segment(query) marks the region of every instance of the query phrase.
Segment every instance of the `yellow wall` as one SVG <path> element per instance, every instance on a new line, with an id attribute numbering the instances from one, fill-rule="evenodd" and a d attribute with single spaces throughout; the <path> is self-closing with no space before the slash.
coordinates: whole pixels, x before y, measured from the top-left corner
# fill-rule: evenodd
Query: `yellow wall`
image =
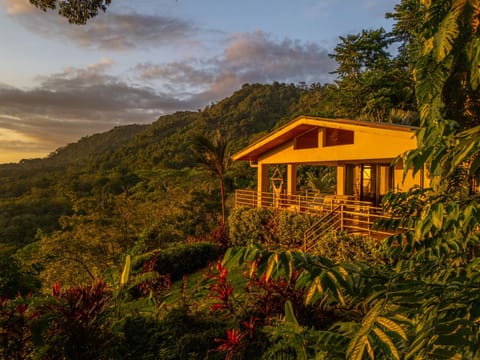
<path id="1" fill-rule="evenodd" d="M 394 181 L 395 185 L 395 191 L 406 191 L 410 189 L 415 185 L 422 186 L 429 186 L 428 181 L 425 176 L 425 171 L 418 171 L 413 177 L 413 169 L 408 169 L 407 176 L 403 180 L 404 173 L 404 169 L 401 163 L 398 163 L 395 168 L 395 177 Z"/>
<path id="2" fill-rule="evenodd" d="M 354 128 L 354 144 L 325 147 L 322 146 L 323 142 L 323 134 L 321 130 L 319 132 L 319 147 L 311 149 L 294 149 L 294 140 L 291 140 L 261 155 L 258 160 L 258 163 L 270 164 L 301 163 L 333 163 L 339 161 L 358 161 L 373 160 L 392 159 L 406 151 L 416 148 L 416 141 L 411 132 L 402 132 L 386 129 L 359 127 Z"/>
<path id="3" fill-rule="evenodd" d="M 383 128 L 343 124 L 336 126 L 332 124 L 332 128 L 338 128 L 354 131 L 354 143 L 346 145 L 324 146 L 324 125 L 318 127 L 318 147 L 306 149 L 294 149 L 296 139 L 292 138 L 270 150 L 262 153 L 258 156 L 258 192 L 265 192 L 268 186 L 267 171 L 267 166 L 274 164 L 289 164 L 288 169 L 287 190 L 288 194 L 295 194 L 296 164 L 322 164 L 332 166 L 337 166 L 337 195 L 345 195 L 346 164 L 380 164 L 377 180 L 379 193 L 384 194 L 390 190 L 388 184 L 388 171 L 385 165 L 389 165 L 392 160 L 406 151 L 416 148 L 416 139 L 412 131 L 406 131 L 389 128 Z M 422 185 L 420 171 L 414 178 L 409 174 L 403 182 L 403 169 L 401 164 L 394 169 L 394 186 L 396 191 L 405 191 L 415 185 Z M 355 166 L 353 174 L 354 184 L 359 184 L 359 166 Z M 354 185 L 354 193 L 358 190 Z"/>

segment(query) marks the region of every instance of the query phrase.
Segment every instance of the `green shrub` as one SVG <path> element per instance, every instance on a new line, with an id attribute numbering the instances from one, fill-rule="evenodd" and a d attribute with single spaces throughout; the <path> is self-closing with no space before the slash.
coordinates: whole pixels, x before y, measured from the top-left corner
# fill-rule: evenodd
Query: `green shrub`
<path id="1" fill-rule="evenodd" d="M 107 284 L 102 279 L 97 279 L 91 285 L 70 287 L 62 290 L 59 283 L 53 285 L 52 297 L 48 298 L 46 303 L 36 308 L 33 318 L 38 318 L 33 326 L 34 332 L 35 344 L 38 348 L 38 358 L 45 359 L 70 359 L 74 360 L 87 359 L 102 359 L 106 358 L 105 354 L 109 352 L 116 340 L 110 330 L 110 325 L 113 295 Z"/>
<path id="2" fill-rule="evenodd" d="M 299 214 L 292 212 L 281 211 L 275 214 L 275 218 L 277 223 L 276 234 L 280 246 L 291 248 L 300 248 L 303 244 L 304 234 L 307 229 L 311 227 L 316 220 L 314 216 L 303 214 Z"/>
<path id="3" fill-rule="evenodd" d="M 228 219 L 230 235 L 230 240 L 233 246 L 243 246 L 258 242 L 277 246 L 292 247 L 299 247 L 303 242 L 304 232 L 312 225 L 315 220 L 313 216 L 284 211 L 278 212 L 274 212 L 264 209 L 238 208 L 233 211 Z"/>
<path id="4" fill-rule="evenodd" d="M 228 219 L 229 229 L 229 235 L 232 246 L 243 246 L 257 242 L 267 242 L 273 238 L 271 226 L 272 224 L 273 214 L 271 211 L 264 209 L 238 208 L 232 211 Z"/>
<path id="5" fill-rule="evenodd" d="M 382 249 L 381 241 L 372 237 L 347 234 L 343 232 L 336 233 L 331 233 L 319 239 L 312 252 L 318 255 L 328 258 L 335 262 L 353 262 L 359 260 L 373 264 L 385 261 Z"/>
<path id="6" fill-rule="evenodd" d="M 180 241 L 183 235 L 173 221 L 164 220 L 144 229 L 140 235 L 139 242 L 148 250 L 152 250 L 157 248 L 166 247 L 173 242 L 177 242 Z"/>
<path id="7" fill-rule="evenodd" d="M 208 265 L 208 263 L 217 259 L 221 254 L 221 247 L 215 244 L 202 242 L 190 244 L 178 243 L 168 248 L 143 254 L 135 258 L 132 265 L 133 271 L 139 271 L 145 262 L 151 260 L 154 256 L 155 260 L 154 270 L 161 275 L 169 274 L 172 281 L 180 279 L 183 275 L 192 273 Z"/>
<path id="8" fill-rule="evenodd" d="M 121 359 L 162 359 L 166 360 L 199 359 L 223 359 L 222 354 L 213 351 L 217 345 L 214 339 L 222 337 L 224 333 L 225 323 L 215 316 L 203 313 L 192 314 L 186 309 L 180 308 L 172 310 L 164 319 L 157 321 L 139 316 L 126 318 L 122 325 L 123 339 L 119 351 L 122 355 Z"/>

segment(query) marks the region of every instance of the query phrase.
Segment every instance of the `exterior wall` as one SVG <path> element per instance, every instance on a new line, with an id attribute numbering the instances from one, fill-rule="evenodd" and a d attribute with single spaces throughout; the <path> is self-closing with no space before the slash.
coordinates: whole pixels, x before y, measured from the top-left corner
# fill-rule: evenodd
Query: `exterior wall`
<path id="1" fill-rule="evenodd" d="M 418 171 L 413 177 L 413 170 L 409 169 L 406 177 L 403 179 L 404 174 L 404 170 L 402 166 L 396 166 L 395 169 L 394 184 L 395 182 L 395 191 L 407 191 L 416 185 L 422 187 L 426 185 L 424 171 Z"/>
<path id="2" fill-rule="evenodd" d="M 388 166 L 381 166 L 379 170 L 379 191 L 382 196 L 391 190 L 391 185 L 389 181 L 390 175 L 390 167 Z M 393 186 L 394 188 L 394 183 Z"/>
<path id="3" fill-rule="evenodd" d="M 295 149 L 294 144 L 294 139 L 286 142 L 269 151 L 264 153 L 259 157 L 258 161 L 263 163 L 274 164 L 299 163 L 309 164 L 322 163 L 334 163 L 338 161 L 367 161 L 389 159 L 394 158 L 405 151 L 416 148 L 416 142 L 411 132 L 402 132 L 386 129 L 369 129 L 358 127 L 354 129 L 354 144 L 323 147 L 323 132 L 320 128 L 319 135 L 319 145 L 317 148 L 303 149 Z"/>
<path id="4" fill-rule="evenodd" d="M 234 160 L 243 160 L 253 162 L 258 166 L 258 186 L 257 190 L 259 194 L 267 192 L 269 187 L 268 166 L 275 164 L 287 164 L 286 194 L 294 195 L 296 191 L 296 168 L 298 164 L 337 166 L 337 184 L 336 195 L 348 195 L 377 202 L 381 196 L 391 190 L 404 191 L 415 185 L 424 186 L 423 172 L 419 173 L 414 177 L 409 174 L 403 182 L 403 169 L 401 163 L 390 172 L 389 165 L 390 161 L 406 151 L 416 148 L 416 139 L 413 133 L 413 128 L 407 128 L 396 125 L 391 126 L 344 120 L 333 120 L 304 117 L 274 132 L 233 156 Z"/>

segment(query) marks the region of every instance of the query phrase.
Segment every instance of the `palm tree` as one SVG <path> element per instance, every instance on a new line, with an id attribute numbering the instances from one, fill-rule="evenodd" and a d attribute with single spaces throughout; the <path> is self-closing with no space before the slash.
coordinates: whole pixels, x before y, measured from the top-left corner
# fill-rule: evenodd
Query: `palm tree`
<path id="1" fill-rule="evenodd" d="M 210 139 L 202 135 L 196 135 L 192 141 L 191 148 L 194 154 L 194 157 L 197 163 L 219 179 L 221 197 L 222 215 L 222 225 L 225 225 L 225 190 L 224 177 L 230 163 L 230 158 L 227 153 L 228 141 L 225 137 L 224 138 L 218 130 L 213 140 Z"/>

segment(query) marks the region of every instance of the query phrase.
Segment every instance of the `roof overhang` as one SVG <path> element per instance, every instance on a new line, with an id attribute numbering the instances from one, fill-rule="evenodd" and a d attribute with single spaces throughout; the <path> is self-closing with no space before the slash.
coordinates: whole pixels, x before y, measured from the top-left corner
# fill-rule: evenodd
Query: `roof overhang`
<path id="1" fill-rule="evenodd" d="M 381 123 L 376 123 L 365 121 L 361 121 L 345 119 L 330 119 L 304 116 L 300 116 L 283 126 L 275 130 L 232 156 L 233 161 L 248 161 L 255 162 L 263 154 L 295 138 L 316 128 L 328 127 L 332 128 L 354 130 L 360 127 L 373 129 L 377 128 L 411 133 L 418 128 L 404 125 Z"/>

